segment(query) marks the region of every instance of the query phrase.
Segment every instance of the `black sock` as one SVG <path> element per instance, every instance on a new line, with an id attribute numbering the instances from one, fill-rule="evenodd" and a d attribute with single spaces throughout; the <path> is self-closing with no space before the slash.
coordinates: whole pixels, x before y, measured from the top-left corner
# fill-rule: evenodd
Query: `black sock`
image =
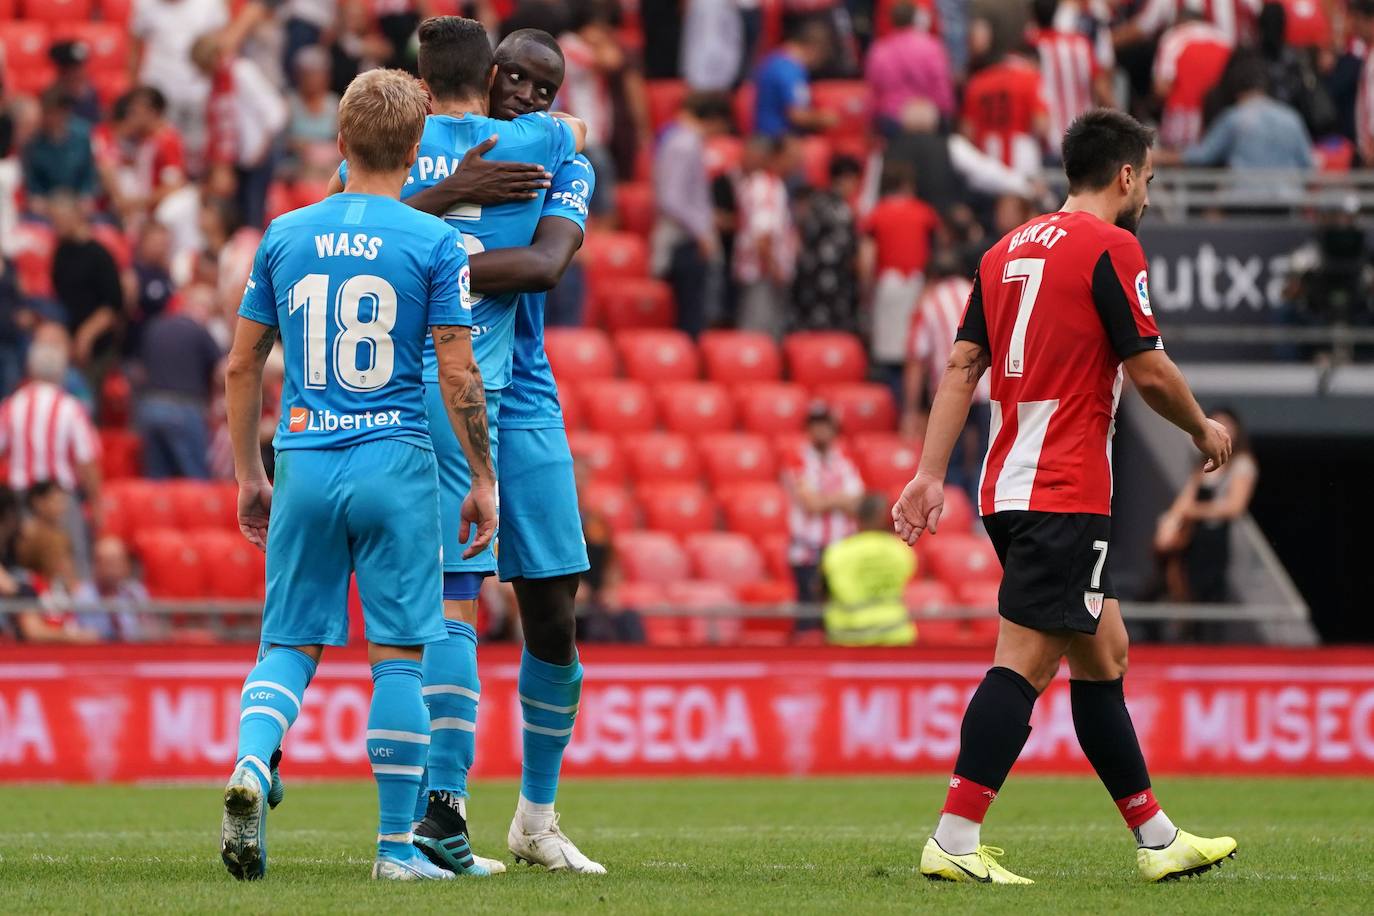
<path id="1" fill-rule="evenodd" d="M 1082 750 L 1113 799 L 1120 800 L 1145 792 L 1151 785 L 1146 765 L 1124 698 L 1123 678 L 1110 681 L 1070 680 L 1072 715 L 1077 736 Z"/>
<path id="2" fill-rule="evenodd" d="M 1029 721 L 1037 696 L 1035 689 L 1023 676 L 1006 667 L 992 667 L 987 673 L 971 699 L 965 712 L 961 727 L 961 745 L 953 773 L 998 792 L 1027 741 L 1030 731 Z"/>

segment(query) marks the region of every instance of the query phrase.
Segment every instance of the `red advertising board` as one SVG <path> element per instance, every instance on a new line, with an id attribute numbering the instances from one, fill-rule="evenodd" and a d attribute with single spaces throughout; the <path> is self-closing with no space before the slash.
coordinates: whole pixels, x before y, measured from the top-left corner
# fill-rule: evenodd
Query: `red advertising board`
<path id="1" fill-rule="evenodd" d="M 566 772 L 579 776 L 840 774 L 946 772 L 954 762 L 962 710 L 989 663 L 986 653 L 930 650 L 746 649 L 664 650 L 594 646 L 583 653 L 588 676 Z M 233 757 L 242 680 L 253 660 L 252 647 L 131 647 L 0 648 L 0 781 L 127 781 L 223 778 Z M 1158 773 L 1374 775 L 1374 650 L 1160 649 L 1136 649 L 1126 692 L 1152 770 Z M 370 692 L 369 670 L 361 653 L 345 650 L 325 659 L 307 695 L 300 718 L 288 736 L 286 774 L 292 777 L 367 777 L 364 736 Z M 516 776 L 519 771 L 521 728 L 516 700 L 517 650 L 507 646 L 484 646 L 477 776 Z M 1037 704 L 1031 734 L 1018 770 L 1057 773 L 1086 770 L 1074 733 L 1066 681 L 1062 676 Z"/>

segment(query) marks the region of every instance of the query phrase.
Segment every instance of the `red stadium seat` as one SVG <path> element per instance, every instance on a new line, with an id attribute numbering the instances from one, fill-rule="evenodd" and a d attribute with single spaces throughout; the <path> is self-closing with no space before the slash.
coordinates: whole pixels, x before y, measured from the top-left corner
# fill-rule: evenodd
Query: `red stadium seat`
<path id="1" fill-rule="evenodd" d="M 117 228 L 109 223 L 99 222 L 93 222 L 90 227 L 92 237 L 106 249 L 114 260 L 119 268 L 126 269 L 131 266 L 133 257 L 133 249 L 129 239 Z"/>
<path id="2" fill-rule="evenodd" d="M 623 277 L 604 285 L 593 284 L 593 296 L 592 309 L 606 328 L 613 331 L 640 328 L 670 328 L 676 319 L 676 307 L 671 287 L 666 283 L 657 279 Z"/>
<path id="3" fill-rule="evenodd" d="M 904 591 L 904 600 L 908 609 L 921 613 L 937 614 L 946 612 L 956 605 L 953 590 L 943 582 L 929 579 L 917 579 L 909 582 Z"/>
<path id="4" fill-rule="evenodd" d="M 193 532 L 190 537 L 201 555 L 207 595 L 218 599 L 261 600 L 265 591 L 265 559 L 263 553 L 253 546 L 239 533 L 220 530 L 204 530 Z"/>
<path id="5" fill-rule="evenodd" d="M 974 506 L 963 489 L 955 486 L 946 486 L 944 494 L 944 506 L 938 528 L 939 533 L 968 534 L 972 529 L 975 514 Z"/>
<path id="6" fill-rule="evenodd" d="M 556 327 L 547 329 L 545 335 L 545 349 L 555 376 L 564 383 L 579 384 L 590 380 L 615 378 L 617 371 L 617 364 L 614 350 L 609 337 L 601 329 Z"/>
<path id="7" fill-rule="evenodd" d="M 801 385 L 783 383 L 740 386 L 737 396 L 739 410 L 743 428 L 747 431 L 764 435 L 773 435 L 781 433 L 797 433 L 803 430 L 810 397 Z"/>
<path id="8" fill-rule="evenodd" d="M 171 499 L 179 528 L 183 530 L 200 529 L 212 529 L 238 533 L 237 510 L 238 487 L 231 482 L 188 480 L 175 480 L 161 484 Z"/>
<path id="9" fill-rule="evenodd" d="M 738 533 L 714 531 L 688 535 L 683 542 L 693 566 L 694 576 L 699 579 L 723 582 L 736 587 L 765 580 L 767 576 L 764 560 L 749 537 Z"/>
<path id="10" fill-rule="evenodd" d="M 107 22 L 77 21 L 77 16 L 68 21 L 54 23 L 52 30 L 53 41 L 79 41 L 85 44 L 89 51 L 88 66 L 91 72 L 127 72 L 129 60 L 128 34 L 121 24 Z M 40 6 L 47 6 L 50 0 L 37 0 Z M 54 5 L 60 4 L 63 0 L 53 0 Z"/>
<path id="11" fill-rule="evenodd" d="M 143 505 L 151 499 L 158 484 L 137 478 L 128 478 L 108 481 L 101 489 L 100 499 L 102 524 L 100 533 L 117 536 L 128 542 L 138 527 Z M 175 525 L 175 519 L 169 511 L 168 516 L 160 523 L 167 526 Z"/>
<path id="12" fill-rule="evenodd" d="M 854 436 L 849 452 L 857 462 L 865 484 L 868 489 L 886 494 L 900 491 L 914 475 L 920 458 L 921 444 L 890 433 L 865 433 Z"/>
<path id="13" fill-rule="evenodd" d="M 757 539 L 772 535 L 787 534 L 789 527 L 789 503 L 787 495 L 781 486 L 775 483 L 743 483 L 720 489 L 718 494 L 728 529 Z"/>
<path id="14" fill-rule="evenodd" d="M 79 22 L 90 18 L 92 4 L 90 0 L 23 0 L 23 14 L 25 19 L 32 21 L 42 21 L 54 24 L 70 22 Z"/>
<path id="15" fill-rule="evenodd" d="M 672 79 L 653 79 L 644 82 L 647 108 L 652 132 L 656 134 L 676 118 L 690 90 L 684 80 Z"/>
<path id="16" fill-rule="evenodd" d="M 929 536 L 929 542 L 924 548 L 923 554 L 929 564 L 933 577 L 955 588 L 971 581 L 1000 582 L 1002 570 L 996 554 L 990 542 L 985 538 L 967 534 L 945 533 Z"/>
<path id="17" fill-rule="evenodd" d="M 639 522 L 637 506 L 633 496 L 620 482 L 603 482 L 593 481 L 579 489 L 579 496 L 588 512 L 600 515 L 610 529 L 616 533 L 637 528 Z"/>
<path id="18" fill-rule="evenodd" d="M 125 94 L 132 86 L 132 81 L 127 71 L 117 70 L 97 71 L 91 74 L 91 81 L 100 102 L 107 110 L 121 96 Z"/>
<path id="19" fill-rule="evenodd" d="M 614 339 L 616 348 L 629 378 L 651 383 L 695 380 L 699 375 L 699 361 L 694 343 L 688 335 L 676 329 L 634 329 L 617 332 Z"/>
<path id="20" fill-rule="evenodd" d="M 857 336 L 841 332 L 812 331 L 795 333 L 786 337 L 783 344 L 790 380 L 805 385 L 827 388 L 836 384 L 864 382 L 867 371 L 867 360 L 863 345 Z"/>
<path id="21" fill-rule="evenodd" d="M 616 380 L 605 380 L 578 385 L 578 393 L 586 412 L 591 429 L 603 432 L 621 434 L 652 431 L 656 425 L 656 414 L 648 386 L 636 381 Z"/>
<path id="22" fill-rule="evenodd" d="M 654 482 L 697 482 L 701 477 L 700 461 L 693 443 L 687 437 L 672 433 L 651 432 L 627 436 L 621 439 L 621 449 L 628 460 L 634 480 L 639 483 Z"/>
<path id="23" fill-rule="evenodd" d="M 705 159 L 708 176 L 713 179 L 738 172 L 742 166 L 744 155 L 744 141 L 735 136 L 721 135 L 709 139 L 706 144 Z"/>
<path id="24" fill-rule="evenodd" d="M 98 0 L 98 4 L 103 21 L 116 23 L 122 26 L 127 25 L 130 20 L 134 0 Z"/>
<path id="25" fill-rule="evenodd" d="M 774 533 L 762 537 L 757 540 L 758 549 L 765 562 L 768 573 L 775 580 L 788 579 L 792 578 L 793 574 L 789 558 L 790 536 L 786 533 Z"/>
<path id="26" fill-rule="evenodd" d="M 191 541 L 176 530 L 161 528 L 144 528 L 133 537 L 134 549 L 143 566 L 145 583 L 152 598 L 203 598 L 207 591 L 201 553 Z"/>
<path id="27" fill-rule="evenodd" d="M 649 582 L 622 582 L 616 586 L 612 602 L 614 606 L 626 609 L 642 610 L 666 603 L 666 598 L 662 586 Z M 659 617 L 648 617 L 646 621 L 646 627 L 650 621 L 664 619 Z"/>
<path id="28" fill-rule="evenodd" d="M 960 604 L 966 607 L 983 609 L 988 611 L 990 616 L 995 616 L 999 606 L 999 597 L 1000 581 L 970 581 L 961 584 L 954 590 Z"/>
<path id="29" fill-rule="evenodd" d="M 17 81 L 24 71 L 51 70 L 52 66 L 47 56 L 51 38 L 48 23 L 31 21 L 0 22 L 0 44 L 3 48 L 3 57 L 7 73 Z"/>
<path id="30" fill-rule="evenodd" d="M 655 199 L 652 182 L 643 181 L 619 183 L 616 189 L 616 204 L 621 230 L 635 233 L 647 238 L 652 232 L 656 216 Z"/>
<path id="31" fill-rule="evenodd" d="M 731 385 L 749 382 L 775 382 L 781 379 L 781 355 L 775 342 L 769 335 L 758 332 L 736 331 L 707 331 L 701 337 L 699 343 L 705 366 L 705 374 L 709 380 Z"/>
<path id="32" fill-rule="evenodd" d="M 9 21 L 17 18 L 17 0 L 0 0 L 0 21 Z"/>
<path id="33" fill-rule="evenodd" d="M 647 242 L 641 236 L 628 232 L 599 232 L 587 234 L 581 250 L 580 257 L 591 284 L 596 285 L 624 277 L 643 278 L 649 276 L 649 258 Z"/>
<path id="34" fill-rule="evenodd" d="M 735 590 L 727 583 L 719 581 L 685 580 L 667 585 L 664 590 L 667 602 L 682 611 L 714 610 L 731 608 L 738 602 Z M 731 633 L 737 630 L 738 620 L 723 616 L 710 620 L 694 620 L 687 630 L 695 637 L 691 642 L 700 643 L 722 640 L 722 634 L 717 632 L 712 640 L 712 630 L 724 629 Z"/>
<path id="35" fill-rule="evenodd" d="M 101 429 L 99 433 L 101 448 L 101 461 L 102 477 L 105 482 L 140 477 L 141 438 L 134 432 L 121 429 Z"/>
<path id="36" fill-rule="evenodd" d="M 662 532 L 644 531 L 633 531 L 619 534 L 615 537 L 614 546 L 622 569 L 628 581 L 665 585 L 687 579 L 689 564 L 675 537 Z"/>
<path id="37" fill-rule="evenodd" d="M 589 469 L 593 480 L 614 482 L 623 486 L 626 470 L 625 462 L 614 439 L 610 436 L 602 433 L 589 431 L 568 431 L 568 438 L 570 449 L 576 461 L 584 462 Z"/>
<path id="38" fill-rule="evenodd" d="M 825 136 L 807 136 L 800 141 L 800 169 L 809 184 L 818 188 L 824 188 L 830 185 L 829 169 L 834 153 L 830 142 Z"/>
<path id="39" fill-rule="evenodd" d="M 845 385 L 837 385 L 825 388 L 823 397 L 839 419 L 841 432 L 848 437 L 863 433 L 890 432 L 896 429 L 896 408 L 891 389 L 880 383 L 860 383 Z"/>
<path id="40" fill-rule="evenodd" d="M 835 113 L 839 117 L 835 125 L 827 129 L 828 136 L 843 137 L 867 133 L 870 121 L 870 98 L 867 84 L 861 80 L 818 80 L 811 85 L 811 104 L 815 109 Z"/>
<path id="41" fill-rule="evenodd" d="M 701 437 L 697 444 L 710 484 L 715 487 L 741 482 L 758 481 L 766 482 L 776 480 L 777 474 L 776 462 L 771 448 L 767 440 L 757 434 L 717 433 Z"/>
<path id="42" fill-rule="evenodd" d="M 585 417 L 581 402 L 577 395 L 575 386 L 571 384 L 558 385 L 558 399 L 566 430 L 579 430 L 585 426 Z"/>
<path id="43" fill-rule="evenodd" d="M 711 531 L 716 527 L 717 508 L 715 500 L 698 484 L 677 482 L 640 486 L 637 491 L 644 514 L 646 527 L 650 530 L 666 532 L 678 536 Z"/>
<path id="44" fill-rule="evenodd" d="M 735 421 L 734 404 L 727 389 L 721 385 L 709 382 L 677 382 L 654 386 L 659 408 L 665 426 L 670 430 L 690 435 L 714 432 L 724 432 L 733 429 Z"/>
<path id="45" fill-rule="evenodd" d="M 52 262 L 56 244 L 55 234 L 51 228 L 42 224 L 25 221 L 15 226 L 14 257 L 20 287 L 29 296 L 48 297 L 53 294 Z"/>

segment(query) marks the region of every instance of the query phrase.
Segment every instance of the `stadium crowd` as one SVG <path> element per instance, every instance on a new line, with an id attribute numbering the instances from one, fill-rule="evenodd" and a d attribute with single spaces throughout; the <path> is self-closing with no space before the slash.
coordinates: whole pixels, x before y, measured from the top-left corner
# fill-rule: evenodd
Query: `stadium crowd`
<path id="1" fill-rule="evenodd" d="M 815 596 L 824 549 L 855 533 L 865 490 L 888 494 L 910 474 L 934 386 L 982 248 L 1049 202 L 1041 176 L 1068 121 L 1096 104 L 1121 107 L 1160 127 L 1160 164 L 1342 170 L 1374 159 L 1374 3 L 1369 0 L 578 0 L 0 0 L 0 437 L 15 498 L 0 509 L 8 535 L 0 593 L 13 596 L 58 587 L 108 608 L 101 618 L 23 623 L 23 638 L 106 639 L 145 624 L 113 607 L 141 590 L 127 572 L 134 527 L 110 520 L 111 489 L 131 478 L 232 479 L 220 399 L 219 363 L 261 231 L 274 215 L 317 200 L 337 165 L 337 98 L 356 73 L 375 66 L 414 67 L 415 27 L 425 15 L 459 13 L 480 19 L 495 38 L 515 28 L 540 27 L 559 37 L 568 71 L 557 106 L 585 120 L 598 183 L 585 251 L 548 302 L 551 353 L 565 383 L 570 434 L 584 473 L 596 605 L 613 588 L 639 599 L 721 604 L 760 584 L 759 601 Z M 683 459 L 690 472 L 659 475 L 678 489 L 629 496 L 609 483 L 628 461 L 641 481 L 672 435 L 734 436 Z M 709 541 L 719 510 L 731 534 L 752 536 L 763 552 L 726 590 L 675 582 L 734 544 Z M 987 596 L 987 576 L 957 581 L 989 560 L 980 548 L 971 560 L 927 558 L 949 577 L 912 583 L 922 599 L 971 604 Z M 683 513 L 685 495 L 711 500 L 701 481 L 759 488 L 753 517 L 736 523 L 737 504 Z M 986 429 L 986 390 L 950 474 L 972 489 Z M 677 575 L 635 577 L 635 565 L 671 546 Z M 687 549 L 619 536 L 643 517 L 649 532 L 687 538 Z M 607 633 L 640 639 L 643 624 L 608 612 Z M 205 591 L 199 586 L 148 582 L 155 595 L 192 597 Z M 752 470 L 726 467 L 759 440 L 767 446 Z M 739 422 L 703 423 L 716 396 Z M 672 350 L 691 366 L 677 378 L 656 361 Z M 649 393 L 643 382 L 676 379 L 694 390 Z M 659 437 L 649 445 L 609 440 L 609 431 Z M 277 420 L 270 390 L 262 426 L 266 443 Z M 123 506 L 145 506 L 149 492 L 124 489 Z M 849 452 L 821 427 L 870 447 Z M 153 548 L 133 543 L 147 569 Z"/>

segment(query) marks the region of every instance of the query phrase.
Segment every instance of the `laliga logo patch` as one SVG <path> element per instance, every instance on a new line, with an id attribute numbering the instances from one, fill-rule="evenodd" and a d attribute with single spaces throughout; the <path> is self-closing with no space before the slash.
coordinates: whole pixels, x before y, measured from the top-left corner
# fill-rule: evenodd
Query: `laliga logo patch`
<path id="1" fill-rule="evenodd" d="M 1145 316 L 1152 316 L 1152 310 L 1149 295 L 1147 281 L 1147 272 L 1143 270 L 1136 275 L 1134 282 L 1135 290 L 1141 311 Z"/>
<path id="2" fill-rule="evenodd" d="M 306 430 L 308 419 L 308 412 L 306 408 L 300 407 L 293 407 L 290 409 L 288 429 L 291 432 L 299 432 Z"/>
<path id="3" fill-rule="evenodd" d="M 1086 609 L 1094 619 L 1099 619 L 1103 610 L 1104 602 L 1104 593 L 1100 592 L 1085 591 L 1084 596 L 1084 604 Z"/>
<path id="4" fill-rule="evenodd" d="M 464 309 L 471 309 L 470 282 L 470 267 L 465 264 L 460 270 L 459 278 L 460 298 L 461 304 Z"/>

